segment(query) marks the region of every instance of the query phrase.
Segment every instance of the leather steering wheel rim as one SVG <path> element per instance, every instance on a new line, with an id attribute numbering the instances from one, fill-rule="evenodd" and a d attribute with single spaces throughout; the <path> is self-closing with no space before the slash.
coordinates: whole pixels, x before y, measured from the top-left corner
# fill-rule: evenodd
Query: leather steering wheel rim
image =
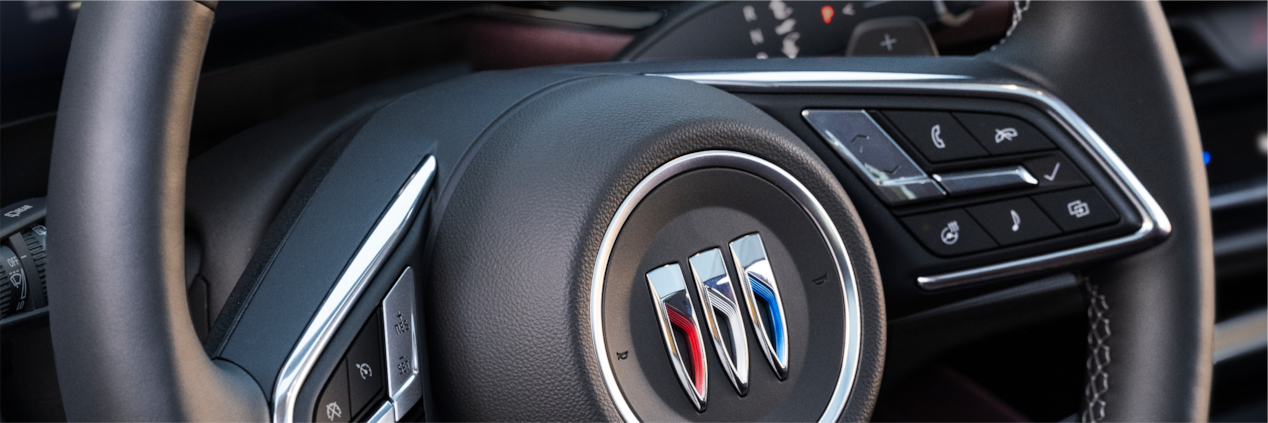
<path id="1" fill-rule="evenodd" d="M 235 364 L 207 357 L 194 334 L 183 292 L 184 180 L 193 97 L 215 7 L 193 2 L 116 3 L 86 3 L 80 13 L 65 78 L 56 130 L 49 193 L 49 265 L 50 315 L 58 374 L 68 418 L 78 420 L 266 420 L 269 406 L 256 381 Z M 1156 3 L 1075 3 L 1032 3 L 1003 44 L 974 58 L 1010 69 L 1061 97 L 1108 141 L 1156 197 L 1174 226 L 1170 237 L 1148 251 L 1086 269 L 1090 305 L 1089 370 L 1084 420 L 1205 420 L 1209 401 L 1214 278 L 1206 184 L 1194 115 L 1182 71 L 1160 6 Z"/>
<path id="2" fill-rule="evenodd" d="M 1157 2 L 1096 3 L 1033 2 L 1009 38 L 995 50 L 978 56 L 1028 76 L 1060 97 L 1107 140 L 1156 199 L 1172 222 L 1172 234 L 1151 250 L 1088 269 L 1085 274 L 1089 301 L 1089 352 L 1082 421 L 1205 421 L 1208 415 L 1211 374 L 1211 346 L 1214 322 L 1214 269 L 1207 186 L 1196 120 L 1184 75 L 1162 8 Z"/>

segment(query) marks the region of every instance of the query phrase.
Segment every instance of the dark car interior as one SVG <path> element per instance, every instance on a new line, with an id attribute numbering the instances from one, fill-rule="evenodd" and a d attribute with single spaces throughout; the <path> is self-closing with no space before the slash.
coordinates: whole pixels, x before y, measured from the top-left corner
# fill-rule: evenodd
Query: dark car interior
<path id="1" fill-rule="evenodd" d="M 1268 421 L 1268 2 L 774 1 L 757 2 L 236 2 L 0 2 L 0 421 L 892 421 Z"/>

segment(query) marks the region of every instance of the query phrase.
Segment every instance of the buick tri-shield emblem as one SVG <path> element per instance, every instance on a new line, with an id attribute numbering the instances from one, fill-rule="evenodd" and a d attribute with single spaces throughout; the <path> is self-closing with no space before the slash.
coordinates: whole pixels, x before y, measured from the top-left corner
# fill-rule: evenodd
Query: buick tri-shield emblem
<path id="1" fill-rule="evenodd" d="M 788 376 L 788 337 L 783 303 L 760 234 L 753 233 L 734 240 L 729 245 L 737 274 L 739 290 L 727 269 L 723 252 L 718 248 L 712 248 L 691 256 L 688 260 L 708 327 L 719 361 L 739 395 L 745 395 L 749 387 L 749 351 L 743 310 L 747 309 L 754 333 L 777 377 L 782 380 Z M 679 263 L 673 263 L 651 270 L 646 276 L 651 290 L 665 345 L 678 379 L 698 411 L 704 411 L 707 401 L 707 363 L 698 323 Z M 743 307 L 739 299 L 739 291 L 744 295 Z"/>

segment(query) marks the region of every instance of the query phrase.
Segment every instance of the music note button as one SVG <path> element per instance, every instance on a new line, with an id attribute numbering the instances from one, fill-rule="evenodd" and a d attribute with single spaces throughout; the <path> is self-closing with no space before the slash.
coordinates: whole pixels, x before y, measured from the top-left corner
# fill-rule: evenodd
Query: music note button
<path id="1" fill-rule="evenodd" d="M 1007 246 L 1036 240 L 1060 234 L 1061 230 L 1029 199 L 1021 198 L 972 207 L 966 209 L 999 244 Z"/>

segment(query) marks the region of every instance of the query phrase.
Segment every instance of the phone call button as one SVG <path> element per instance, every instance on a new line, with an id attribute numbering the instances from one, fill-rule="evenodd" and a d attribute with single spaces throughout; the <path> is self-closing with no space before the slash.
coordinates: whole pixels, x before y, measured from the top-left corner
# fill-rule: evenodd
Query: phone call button
<path id="1" fill-rule="evenodd" d="M 958 122 L 950 113 L 930 111 L 891 111 L 883 112 L 911 144 L 913 144 L 929 162 L 940 162 L 986 156 L 986 152 Z"/>

